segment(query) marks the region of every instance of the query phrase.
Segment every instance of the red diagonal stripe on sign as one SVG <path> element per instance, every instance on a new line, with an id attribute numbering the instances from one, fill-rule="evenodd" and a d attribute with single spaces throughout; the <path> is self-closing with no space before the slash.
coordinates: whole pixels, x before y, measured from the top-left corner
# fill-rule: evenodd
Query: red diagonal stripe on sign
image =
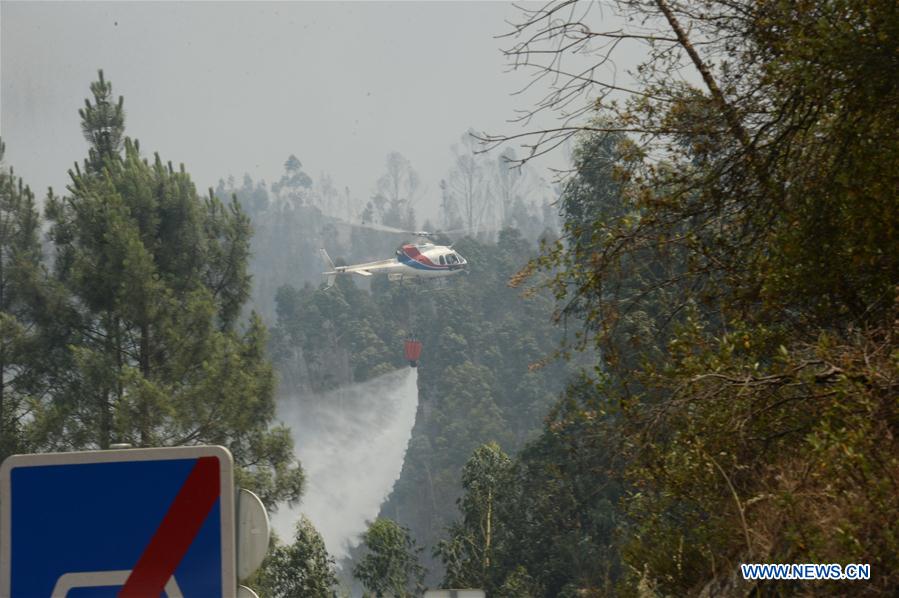
<path id="1" fill-rule="evenodd" d="M 162 521 L 119 593 L 119 598 L 145 598 L 149 596 L 159 596 L 189 548 L 220 494 L 219 462 L 216 457 L 200 457 L 197 461 Z"/>

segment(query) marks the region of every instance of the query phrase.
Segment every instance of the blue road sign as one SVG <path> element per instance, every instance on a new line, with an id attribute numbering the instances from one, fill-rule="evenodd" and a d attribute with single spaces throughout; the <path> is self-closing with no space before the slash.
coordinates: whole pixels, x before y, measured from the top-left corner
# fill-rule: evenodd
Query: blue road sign
<path id="1" fill-rule="evenodd" d="M 164 596 L 171 598 L 230 596 L 235 595 L 234 502 L 232 455 L 222 447 L 201 446 L 12 456 L 0 468 L 0 597 L 26 597 L 79 598 Z"/>

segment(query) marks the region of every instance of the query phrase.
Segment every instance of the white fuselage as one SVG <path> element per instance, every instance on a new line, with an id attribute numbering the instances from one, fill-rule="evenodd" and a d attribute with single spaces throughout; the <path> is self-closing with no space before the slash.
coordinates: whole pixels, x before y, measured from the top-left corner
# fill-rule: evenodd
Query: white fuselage
<path id="1" fill-rule="evenodd" d="M 421 245 L 407 244 L 398 249 L 395 258 L 334 268 L 332 272 L 326 272 L 325 275 L 351 273 L 363 276 L 370 276 L 377 273 L 386 273 L 391 280 L 397 280 L 405 278 L 434 278 L 450 276 L 464 271 L 468 262 L 450 247 L 446 246 L 439 246 L 428 243 Z"/>

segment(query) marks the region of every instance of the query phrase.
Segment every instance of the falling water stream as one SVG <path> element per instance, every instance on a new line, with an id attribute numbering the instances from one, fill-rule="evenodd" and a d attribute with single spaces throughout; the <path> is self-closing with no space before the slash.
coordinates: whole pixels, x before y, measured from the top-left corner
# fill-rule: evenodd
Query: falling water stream
<path id="1" fill-rule="evenodd" d="M 399 476 L 414 422 L 418 402 L 417 369 L 405 368 L 366 382 L 342 388 L 319 395 L 282 399 L 278 405 L 278 418 L 292 429 L 296 453 L 306 473 L 306 489 L 300 504 L 291 509 L 283 507 L 273 516 L 272 524 L 279 537 L 287 543 L 292 538 L 294 525 L 300 514 L 305 514 L 321 534 L 330 553 L 339 559 L 347 555 L 349 547 L 356 545 L 360 534 L 365 531 L 367 522 L 377 517 L 380 507 Z"/>

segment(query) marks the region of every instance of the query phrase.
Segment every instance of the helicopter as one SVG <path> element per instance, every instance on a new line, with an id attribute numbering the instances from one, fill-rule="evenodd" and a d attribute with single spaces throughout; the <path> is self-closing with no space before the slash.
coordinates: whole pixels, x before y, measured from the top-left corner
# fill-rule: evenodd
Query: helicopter
<path id="1" fill-rule="evenodd" d="M 319 251 L 328 270 L 321 275 L 326 278 L 326 287 L 330 289 L 338 275 L 351 274 L 367 277 L 380 273 L 386 273 L 389 281 L 400 281 L 410 279 L 424 279 L 443 278 L 466 272 L 468 261 L 450 246 L 444 245 L 437 245 L 427 240 L 435 234 L 425 231 L 404 231 L 381 225 L 374 226 L 370 224 L 366 227 L 390 232 L 413 235 L 427 241 L 423 243 L 409 243 L 401 245 L 396 251 L 393 258 L 377 261 L 336 267 L 324 247 Z"/>

